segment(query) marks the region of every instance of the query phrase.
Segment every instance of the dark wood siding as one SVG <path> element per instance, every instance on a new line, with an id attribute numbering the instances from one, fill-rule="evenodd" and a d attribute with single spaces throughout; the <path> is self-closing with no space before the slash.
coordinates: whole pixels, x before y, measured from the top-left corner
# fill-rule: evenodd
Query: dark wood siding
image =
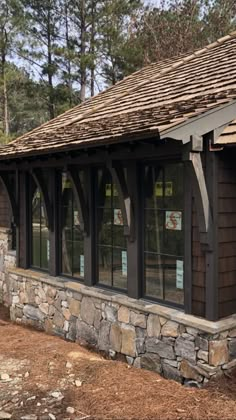
<path id="1" fill-rule="evenodd" d="M 11 207 L 10 206 L 6 191 L 1 181 L 0 182 L 0 227 L 3 227 L 10 228 L 12 219 Z"/>
<path id="2" fill-rule="evenodd" d="M 198 220 L 194 203 L 193 199 L 193 204 L 192 209 L 193 207 L 192 220 L 192 313 L 197 316 L 205 317 L 205 270 L 206 272 L 205 265 L 205 256 L 203 252 L 202 247 L 200 243 L 200 238 L 199 231 Z"/>
<path id="3" fill-rule="evenodd" d="M 232 149 L 229 153 L 224 151 L 219 154 L 218 196 L 218 207 L 219 211 L 218 220 L 219 256 L 219 317 L 221 318 L 236 313 L 236 168 L 235 164 L 236 154 L 236 150 Z"/>

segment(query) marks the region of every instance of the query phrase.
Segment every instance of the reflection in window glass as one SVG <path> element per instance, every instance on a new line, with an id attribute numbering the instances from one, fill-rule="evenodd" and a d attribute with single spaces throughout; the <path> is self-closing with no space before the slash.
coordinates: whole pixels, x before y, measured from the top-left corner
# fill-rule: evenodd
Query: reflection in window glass
<path id="1" fill-rule="evenodd" d="M 49 234 L 48 228 L 47 228 L 45 211 L 44 209 L 42 196 L 39 190 L 40 189 L 36 189 L 33 195 L 32 204 L 31 210 L 32 210 L 32 267 L 48 270 L 50 253 Z"/>
<path id="2" fill-rule="evenodd" d="M 144 256 L 145 295 L 151 297 L 169 302 L 173 302 L 177 304 L 183 304 L 183 288 L 184 270 L 183 266 L 184 244 L 183 221 L 183 164 L 149 165 L 145 166 L 144 171 L 144 212 L 145 220 L 144 227 L 145 231 Z"/>
<path id="3" fill-rule="evenodd" d="M 102 169 L 98 171 L 97 190 L 97 208 L 98 244 L 97 248 L 99 268 L 98 279 L 99 284 L 120 289 L 127 289 L 127 248 L 126 239 L 124 236 L 124 228 L 119 196 L 116 186 L 113 182 L 110 172 L 106 169 Z"/>
<path id="4" fill-rule="evenodd" d="M 80 278 L 82 280 L 84 277 L 84 242 L 83 233 L 80 228 L 80 220 L 79 213 L 72 187 L 72 185 L 66 173 L 62 173 L 61 206 L 61 220 L 62 224 L 61 228 L 62 250 L 62 274 Z M 83 175 L 81 171 L 80 176 L 83 185 Z"/>

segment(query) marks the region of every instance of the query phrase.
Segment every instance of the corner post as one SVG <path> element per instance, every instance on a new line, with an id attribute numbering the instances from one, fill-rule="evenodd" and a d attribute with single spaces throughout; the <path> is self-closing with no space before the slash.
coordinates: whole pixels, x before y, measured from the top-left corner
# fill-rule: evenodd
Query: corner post
<path id="1" fill-rule="evenodd" d="M 85 169 L 85 189 L 87 193 L 86 201 L 86 207 L 88 210 L 88 215 L 89 219 L 88 224 L 89 228 L 88 232 L 84 236 L 84 259 L 86 262 L 84 269 L 84 281 L 85 285 L 89 286 L 93 286 L 95 283 L 95 236 L 94 211 L 94 179 L 93 168 L 89 167 L 89 168 Z"/>
<path id="2" fill-rule="evenodd" d="M 128 264 L 127 268 L 128 290 L 128 296 L 135 299 L 139 299 L 141 296 L 141 282 L 142 270 L 140 246 L 141 242 L 141 225 L 140 220 L 141 216 L 140 207 L 141 184 L 137 162 L 133 161 L 135 162 L 130 162 L 127 166 L 127 180 L 128 188 L 133 208 L 133 219 L 131 222 L 133 225 L 132 229 L 133 233 L 132 237 L 128 238 L 127 247 L 127 258 Z"/>
<path id="3" fill-rule="evenodd" d="M 58 211 L 57 211 L 59 200 L 59 178 L 58 173 L 56 169 L 50 169 L 49 184 L 50 202 L 52 214 L 52 224 L 49 228 L 49 238 L 50 248 L 49 271 L 50 276 L 57 276 L 59 273 L 59 246 L 58 248 L 59 240 L 59 230 Z"/>
<path id="4" fill-rule="evenodd" d="M 28 269 L 30 264 L 30 243 L 31 219 L 29 209 L 29 179 L 28 174 L 25 170 L 19 173 L 20 198 L 19 202 L 20 208 L 20 237 L 18 242 L 19 246 L 18 252 L 19 264 L 21 268 Z"/>

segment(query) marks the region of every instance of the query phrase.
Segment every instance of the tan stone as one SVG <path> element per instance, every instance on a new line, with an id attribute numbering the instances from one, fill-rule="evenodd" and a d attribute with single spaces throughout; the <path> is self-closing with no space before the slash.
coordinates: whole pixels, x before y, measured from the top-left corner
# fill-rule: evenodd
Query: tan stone
<path id="1" fill-rule="evenodd" d="M 180 324 L 177 323 L 173 321 L 167 321 L 163 326 L 161 330 L 161 334 L 164 336 L 171 337 L 177 337 L 180 333 L 181 331 Z"/>
<path id="2" fill-rule="evenodd" d="M 196 367 L 195 367 L 188 362 L 187 360 L 183 360 L 180 365 L 180 371 L 183 377 L 187 379 L 192 379 L 197 381 L 200 382 L 202 381 L 202 376 L 197 372 Z"/>
<path id="3" fill-rule="evenodd" d="M 121 329 L 119 325 L 117 324 L 113 324 L 111 325 L 110 334 L 110 339 L 111 349 L 119 353 L 120 353 L 121 349 L 122 337 Z"/>
<path id="4" fill-rule="evenodd" d="M 130 312 L 128 308 L 124 306 L 121 306 L 118 311 L 118 321 L 123 323 L 128 324 L 130 319 Z"/>
<path id="5" fill-rule="evenodd" d="M 121 353 L 122 353 L 126 355 L 134 357 L 136 354 L 136 349 L 135 336 L 136 338 L 135 332 L 135 328 L 127 325 L 128 326 L 124 325 L 121 330 L 122 332 L 122 342 Z"/>
<path id="6" fill-rule="evenodd" d="M 53 317 L 53 324 L 59 328 L 63 328 L 64 324 L 64 318 L 61 312 L 56 309 L 55 312 L 54 316 Z"/>
<path id="7" fill-rule="evenodd" d="M 159 317 L 160 323 L 160 325 L 163 326 L 168 320 L 165 318 L 161 316 Z"/>
<path id="8" fill-rule="evenodd" d="M 228 335 L 230 336 L 228 337 L 236 337 L 236 328 L 235 328 L 231 330 L 230 330 Z"/>
<path id="9" fill-rule="evenodd" d="M 48 303 L 41 303 L 39 306 L 39 308 L 43 313 L 47 315 L 49 310 L 49 306 Z"/>
<path id="10" fill-rule="evenodd" d="M 145 315 L 140 313 L 136 313 L 132 311 L 130 313 L 130 323 L 135 326 L 138 327 L 142 328 L 146 328 L 147 324 L 146 316 Z"/>
<path id="11" fill-rule="evenodd" d="M 28 303 L 28 298 L 26 293 L 22 291 L 22 293 L 21 291 L 19 295 L 20 301 L 20 303 L 25 304 L 23 303 Z"/>
<path id="12" fill-rule="evenodd" d="M 71 313 L 70 313 L 69 309 L 65 308 L 63 310 L 63 315 L 65 319 L 65 320 L 69 321 L 71 317 Z"/>
<path id="13" fill-rule="evenodd" d="M 156 337 L 158 338 L 160 334 L 161 328 L 159 317 L 156 315 L 150 314 L 147 321 L 147 335 L 150 337 Z"/>
<path id="14" fill-rule="evenodd" d="M 81 302 L 77 300 L 73 299 L 71 299 L 69 305 L 69 310 L 72 316 L 78 317 L 80 314 L 81 306 Z"/>
<path id="15" fill-rule="evenodd" d="M 48 319 L 46 319 L 44 324 L 45 332 L 51 334 L 53 331 L 53 324 L 52 320 Z"/>
<path id="16" fill-rule="evenodd" d="M 226 338 L 225 340 L 215 341 L 210 341 L 209 344 L 209 364 L 215 366 L 219 366 L 227 363 L 229 359 L 229 355 L 227 343 L 227 342 Z"/>

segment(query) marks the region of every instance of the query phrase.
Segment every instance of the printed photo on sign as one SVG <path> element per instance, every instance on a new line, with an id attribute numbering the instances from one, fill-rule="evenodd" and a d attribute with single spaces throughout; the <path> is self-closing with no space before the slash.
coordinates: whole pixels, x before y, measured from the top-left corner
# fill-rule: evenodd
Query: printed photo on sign
<path id="1" fill-rule="evenodd" d="M 182 212 L 178 211 L 166 211 L 166 218 L 165 225 L 166 229 L 170 230 L 174 230 L 178 231 L 182 230 Z"/>
<path id="2" fill-rule="evenodd" d="M 182 260 L 177 260 L 176 263 L 176 288 L 179 289 L 183 289 L 184 271 L 184 265 Z"/>
<path id="3" fill-rule="evenodd" d="M 121 209 L 114 209 L 114 225 L 118 225 L 123 226 L 123 219 Z"/>
<path id="4" fill-rule="evenodd" d="M 80 255 L 80 276 L 83 277 L 84 277 L 84 255 Z"/>
<path id="5" fill-rule="evenodd" d="M 79 214 L 77 210 L 75 211 L 74 212 L 74 225 L 76 226 L 80 226 Z"/>

